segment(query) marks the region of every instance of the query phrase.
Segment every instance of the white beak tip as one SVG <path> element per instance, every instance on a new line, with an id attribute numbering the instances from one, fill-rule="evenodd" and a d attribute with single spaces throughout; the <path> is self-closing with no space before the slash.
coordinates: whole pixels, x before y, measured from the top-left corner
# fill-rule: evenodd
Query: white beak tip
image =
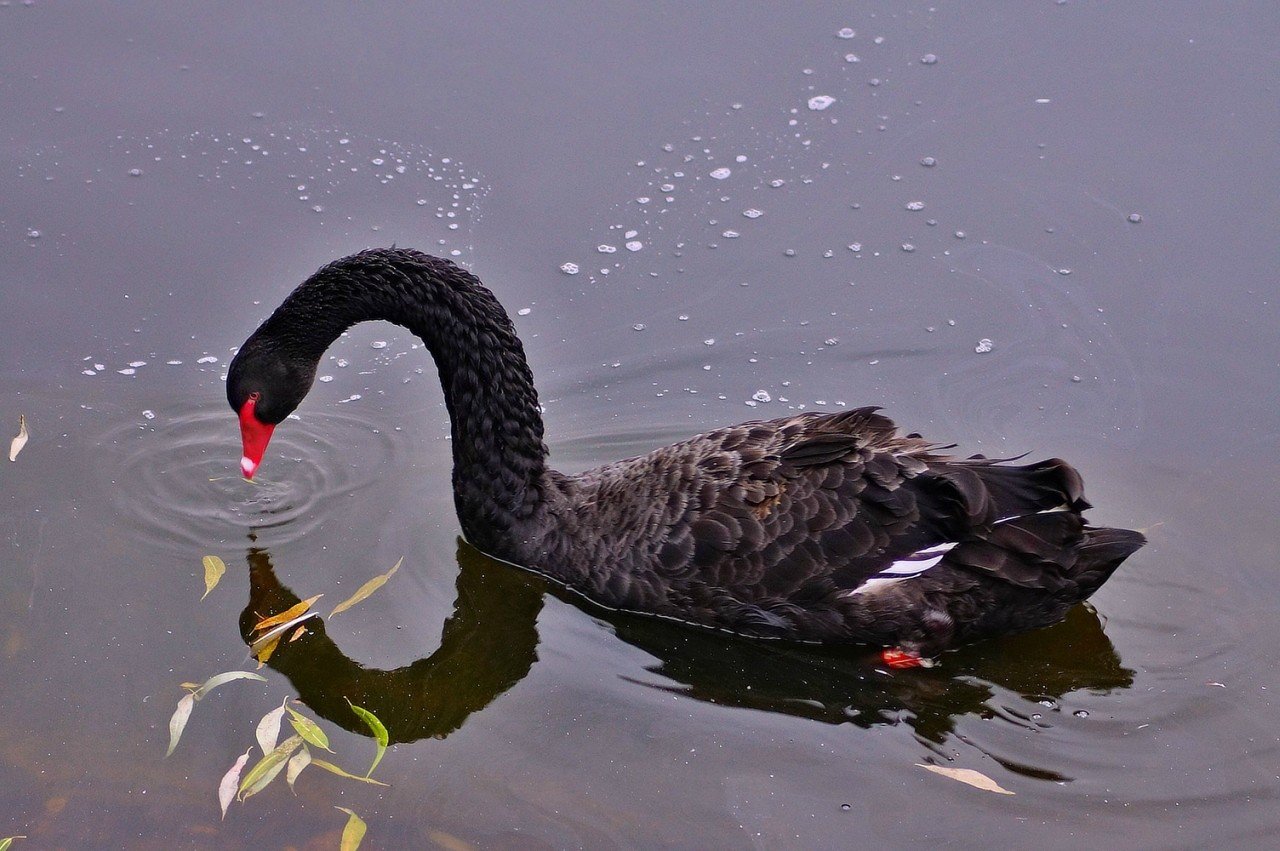
<path id="1" fill-rule="evenodd" d="M 247 457 L 242 457 L 240 464 L 241 469 L 243 474 L 246 479 L 251 479 L 256 471 L 258 465 Z"/>

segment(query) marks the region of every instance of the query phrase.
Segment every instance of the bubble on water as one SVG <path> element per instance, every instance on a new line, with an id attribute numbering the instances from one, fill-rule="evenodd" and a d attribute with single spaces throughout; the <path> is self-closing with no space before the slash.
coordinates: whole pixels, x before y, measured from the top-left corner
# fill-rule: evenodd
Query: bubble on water
<path id="1" fill-rule="evenodd" d="M 732 230 L 727 230 L 722 233 L 723 238 L 734 239 L 740 236 L 739 232 Z"/>
<path id="2" fill-rule="evenodd" d="M 645 330 L 647 326 L 643 323 L 636 323 L 632 325 L 634 331 L 641 331 Z"/>
<path id="3" fill-rule="evenodd" d="M 837 346 L 839 343 L 839 339 L 834 337 L 830 337 L 832 338 L 827 338 L 824 342 L 825 345 L 831 347 Z"/>
<path id="4" fill-rule="evenodd" d="M 531 312 L 531 308 L 522 308 L 517 311 L 518 316 L 528 316 Z"/>
<path id="5" fill-rule="evenodd" d="M 710 177 L 717 180 L 723 180 L 729 177 L 732 173 L 730 168 L 726 167 L 720 167 L 710 171 Z"/>
<path id="6" fill-rule="evenodd" d="M 766 403 L 773 401 L 771 396 L 765 389 L 759 389 L 754 393 L 752 397 L 755 401 Z"/>
<path id="7" fill-rule="evenodd" d="M 1082 381 L 1082 377 L 1079 375 L 1072 375 L 1070 380 L 1074 383 L 1079 383 Z"/>
<path id="8" fill-rule="evenodd" d="M 918 201 L 909 201 L 905 206 L 906 209 L 912 211 L 919 211 L 925 208 L 924 202 L 916 200 Z"/>
<path id="9" fill-rule="evenodd" d="M 340 368 L 345 368 L 349 365 L 349 361 L 344 358 L 336 358 L 336 365 Z"/>
<path id="10" fill-rule="evenodd" d="M 638 240 L 634 240 L 626 242 L 625 245 L 626 249 L 633 252 L 640 251 L 643 247 L 643 242 Z"/>
<path id="11" fill-rule="evenodd" d="M 860 62 L 860 58 L 856 54 L 852 53 L 847 53 L 849 54 L 845 54 L 844 59 L 847 63 L 856 63 Z"/>
<path id="12" fill-rule="evenodd" d="M 778 179 L 774 179 L 769 182 L 769 185 L 773 188 L 779 188 L 785 185 L 786 181 L 780 178 Z"/>
<path id="13" fill-rule="evenodd" d="M 334 380 L 334 376 L 327 374 L 325 375 L 319 376 L 317 380 L 323 383 L 328 383 Z"/>
<path id="14" fill-rule="evenodd" d="M 609 254 L 616 253 L 617 247 L 612 245 L 604 244 L 597 245 L 597 251 L 600 253 Z"/>
<path id="15" fill-rule="evenodd" d="M 1064 276 L 1068 276 L 1072 273 L 1072 269 L 1063 267 L 1056 270 L 1057 274 Z"/>
<path id="16" fill-rule="evenodd" d="M 578 264 L 571 262 L 564 262 L 559 268 L 564 274 L 571 275 L 577 275 L 580 271 Z"/>
<path id="17" fill-rule="evenodd" d="M 761 210 L 754 208 L 750 208 L 743 211 L 742 215 L 750 219 L 756 219 L 764 214 Z"/>
<path id="18" fill-rule="evenodd" d="M 179 359 L 171 359 L 166 361 L 166 365 L 182 365 L 183 361 Z"/>
<path id="19" fill-rule="evenodd" d="M 351 396 L 345 399 L 339 400 L 339 404 L 355 401 L 362 399 L 362 394 L 352 394 Z"/>
<path id="20" fill-rule="evenodd" d="M 129 169 L 128 173 L 130 176 L 137 177 L 142 176 L 143 172 L 140 168 L 133 168 Z"/>
<path id="21" fill-rule="evenodd" d="M 966 233 L 962 230 L 958 230 L 954 232 L 955 238 L 960 239 L 966 239 Z"/>
<path id="22" fill-rule="evenodd" d="M 629 240 L 634 238 L 638 236 L 638 231 L 634 230 L 628 230 L 624 235 L 625 238 Z"/>
<path id="23" fill-rule="evenodd" d="M 873 42 L 878 45 L 882 45 L 885 41 L 885 37 L 883 35 L 874 37 Z"/>
<path id="24" fill-rule="evenodd" d="M 922 166 L 928 167 L 932 167 L 936 165 L 937 161 L 934 157 L 930 156 L 924 156 L 920 161 Z"/>
<path id="25" fill-rule="evenodd" d="M 915 245 L 911 243 L 902 243 L 901 248 L 902 251 L 908 253 L 914 252 L 916 249 Z"/>
<path id="26" fill-rule="evenodd" d="M 707 346 L 713 346 L 716 342 L 715 338 L 708 338 L 703 340 L 703 344 Z"/>
<path id="27" fill-rule="evenodd" d="M 851 804 L 846 803 L 842 803 L 839 808 L 843 811 L 850 811 L 852 808 Z"/>
<path id="28" fill-rule="evenodd" d="M 374 341 L 370 343 L 370 347 L 374 349 L 385 349 L 389 344 L 385 341 Z"/>
<path id="29" fill-rule="evenodd" d="M 415 203 L 419 206 L 426 206 L 428 202 L 426 198 L 418 198 Z"/>
<path id="30" fill-rule="evenodd" d="M 1131 223 L 1138 223 L 1142 222 L 1143 218 L 1140 213 L 1135 212 L 1128 215 L 1127 221 Z"/>
<path id="31" fill-rule="evenodd" d="M 381 166 L 386 162 L 382 157 L 377 157 L 370 160 L 371 164 L 375 166 Z"/>
<path id="32" fill-rule="evenodd" d="M 993 350 L 993 343 L 991 339 L 987 338 L 981 338 L 975 347 L 975 353 L 987 353 Z"/>
<path id="33" fill-rule="evenodd" d="M 784 250 L 783 254 L 787 257 L 792 257 L 796 256 L 796 250 L 789 248 Z"/>
<path id="34" fill-rule="evenodd" d="M 864 246 L 859 242 L 853 242 L 847 246 L 848 250 L 855 252 L 861 252 Z"/>
<path id="35" fill-rule="evenodd" d="M 131 368 L 125 368 L 123 369 L 117 370 L 118 374 L 129 376 L 135 375 L 137 369 Z"/>
<path id="36" fill-rule="evenodd" d="M 927 65 L 932 65 L 938 63 L 938 57 L 931 53 L 929 53 L 922 56 L 920 60 L 921 63 Z"/>
<path id="37" fill-rule="evenodd" d="M 219 359 L 215 356 L 207 355 L 199 358 L 195 361 L 199 364 L 209 364 L 216 363 Z"/>
<path id="38" fill-rule="evenodd" d="M 83 375 L 91 376 L 95 376 L 99 373 L 91 369 L 86 369 L 81 371 Z"/>
<path id="39" fill-rule="evenodd" d="M 818 95 L 808 99 L 808 109 L 815 111 L 821 111 L 826 109 L 834 103 L 836 99 L 829 95 Z"/>
<path id="40" fill-rule="evenodd" d="M 147 365 L 147 362 L 143 360 L 135 360 L 137 361 L 130 362 L 127 366 L 134 368 L 138 368 Z"/>
<path id="41" fill-rule="evenodd" d="M 1089 717 L 1089 711 L 1082 709 L 1078 709 L 1080 710 L 1075 710 L 1072 714 L 1076 717 L 1081 718 L 1085 718 Z"/>
<path id="42" fill-rule="evenodd" d="M 142 415 L 145 419 L 150 420 L 155 419 L 156 415 L 154 411 L 149 409 L 142 410 Z"/>
<path id="43" fill-rule="evenodd" d="M 323 205 L 312 205 L 311 209 L 313 212 L 320 213 L 324 211 Z"/>
<path id="44" fill-rule="evenodd" d="M 836 36 L 841 39 L 853 39 L 856 35 L 855 30 L 849 27 L 844 27 L 837 31 Z"/>

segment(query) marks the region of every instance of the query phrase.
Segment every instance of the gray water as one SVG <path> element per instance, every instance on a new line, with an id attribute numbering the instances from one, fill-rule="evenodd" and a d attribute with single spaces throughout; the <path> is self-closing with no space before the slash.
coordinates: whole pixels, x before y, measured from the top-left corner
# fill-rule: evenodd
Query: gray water
<path id="1" fill-rule="evenodd" d="M 6 444 L 25 414 L 32 437 L 15 462 L 0 468 L 0 836 L 27 835 L 15 848 L 335 848 L 349 807 L 370 825 L 365 847 L 1014 847 L 1262 847 L 1280 827 L 1277 533 L 1280 345 L 1276 279 L 1278 14 L 1272 4 L 1067 3 L 623 4 L 525 8 L 517 4 L 97 5 L 5 2 L 0 3 L 0 436 Z M 1060 627 L 950 653 L 931 671 L 884 672 L 868 653 L 751 643 L 598 612 L 461 545 L 449 488 L 447 422 L 432 363 L 416 340 L 395 326 L 362 325 L 336 344 L 298 418 L 280 426 L 256 488 L 237 479 L 238 435 L 221 383 L 232 350 L 292 287 L 321 264 L 360 248 L 395 243 L 447 255 L 482 277 L 513 314 L 539 384 L 554 464 L 575 471 L 740 420 L 876 403 L 905 428 L 988 455 L 1064 456 L 1083 471 L 1095 523 L 1145 529 L 1152 542 Z M 378 788 L 307 769 L 292 796 L 281 780 L 220 818 L 214 790 L 264 714 L 289 696 L 329 734 L 338 764 L 363 774 L 375 747 L 342 698 L 373 708 L 392 732 Z M 200 702 L 176 752 L 163 758 L 180 683 L 247 668 L 240 620 L 322 592 L 321 613 L 403 557 L 405 565 L 380 592 L 277 653 L 262 682 L 231 682 Z M 1015 795 L 992 794 L 919 768 L 923 764 L 978 770 Z M 202 555 L 224 558 L 228 573 L 203 602 Z"/>

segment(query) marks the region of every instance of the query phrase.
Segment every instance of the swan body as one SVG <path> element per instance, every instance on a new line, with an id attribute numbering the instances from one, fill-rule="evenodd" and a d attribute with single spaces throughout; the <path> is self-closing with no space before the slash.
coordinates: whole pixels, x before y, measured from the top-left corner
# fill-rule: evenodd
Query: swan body
<path id="1" fill-rule="evenodd" d="M 660 615 L 753 636 L 878 645 L 891 664 L 911 665 L 964 641 L 1051 625 L 1095 591 L 1145 540 L 1137 531 L 1088 527 L 1080 476 L 1058 458 L 1021 466 L 979 457 L 953 458 L 917 435 L 903 435 L 875 408 L 799 415 L 717 429 L 643 455 L 568 476 L 549 469 L 537 396 L 520 341 L 505 310 L 477 278 L 449 261 L 406 249 L 371 249 L 333 262 L 300 285 L 242 346 L 229 367 L 226 395 L 241 419 L 245 476 L 255 473 L 274 426 L 295 409 L 310 388 L 320 356 L 341 331 L 360 321 L 380 319 L 403 325 L 422 339 L 436 361 L 451 422 L 455 505 L 465 536 L 482 551 L 551 576 L 604 606 Z"/>

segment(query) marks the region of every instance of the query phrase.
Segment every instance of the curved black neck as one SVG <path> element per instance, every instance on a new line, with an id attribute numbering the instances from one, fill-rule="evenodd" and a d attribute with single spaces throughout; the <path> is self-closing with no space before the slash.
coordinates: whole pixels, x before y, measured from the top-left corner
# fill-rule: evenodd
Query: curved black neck
<path id="1" fill-rule="evenodd" d="M 269 335 L 284 354 L 316 364 L 330 344 L 348 327 L 365 320 L 385 320 L 405 327 L 423 340 L 437 366 L 451 423 L 455 504 L 466 535 L 475 545 L 496 555 L 510 557 L 522 524 L 530 520 L 541 502 L 546 458 L 541 410 L 523 349 L 509 317 L 492 293 L 473 275 L 447 260 L 405 249 L 368 250 L 328 264 L 297 288 L 256 333 Z"/>

